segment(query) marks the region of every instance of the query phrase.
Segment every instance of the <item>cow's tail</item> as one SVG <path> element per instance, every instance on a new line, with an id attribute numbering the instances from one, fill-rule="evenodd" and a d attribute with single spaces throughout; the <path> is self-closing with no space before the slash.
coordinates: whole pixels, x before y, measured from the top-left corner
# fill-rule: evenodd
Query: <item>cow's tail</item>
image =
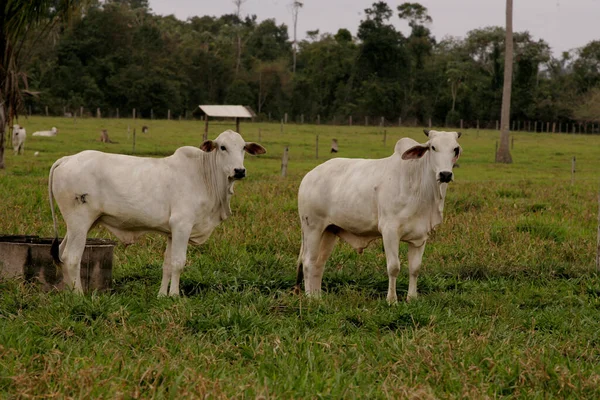
<path id="1" fill-rule="evenodd" d="M 53 199 L 53 190 L 52 192 L 53 178 L 54 171 L 61 163 L 62 159 L 58 159 L 52 166 L 50 170 L 49 177 L 48 191 L 49 195 L 49 200 L 53 222 L 54 234 L 54 239 L 51 246 L 51 253 L 52 257 L 57 265 L 61 265 L 62 263 L 60 259 L 59 250 L 59 243 L 57 222 L 56 217 Z"/>
<path id="2" fill-rule="evenodd" d="M 299 295 L 300 295 L 301 291 L 301 286 L 303 279 L 303 257 L 304 239 L 302 234 L 302 241 L 300 251 L 297 262 L 297 273 L 296 284 L 294 288 L 294 294 Z"/>

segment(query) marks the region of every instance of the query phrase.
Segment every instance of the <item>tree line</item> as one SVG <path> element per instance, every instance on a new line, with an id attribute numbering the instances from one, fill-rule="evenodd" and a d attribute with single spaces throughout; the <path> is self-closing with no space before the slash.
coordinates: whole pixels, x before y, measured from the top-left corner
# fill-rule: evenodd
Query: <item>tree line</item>
<path id="1" fill-rule="evenodd" d="M 261 118 L 279 120 L 287 113 L 291 116 L 303 116 L 307 121 L 326 120 L 381 116 L 390 121 L 425 124 L 431 119 L 436 124 L 458 125 L 459 121 L 492 121 L 500 118 L 504 65 L 504 27 L 485 27 L 468 32 L 464 38 L 449 37 L 435 38 L 429 28 L 434 22 L 426 8 L 418 3 L 405 3 L 393 9 L 384 1 L 375 2 L 367 9 L 354 37 L 346 28 L 334 33 L 311 31 L 298 43 L 296 53 L 286 25 L 271 19 L 260 20 L 256 15 L 241 16 L 239 11 L 220 16 L 196 16 L 185 21 L 152 13 L 147 0 L 89 1 L 71 21 L 41 35 L 28 35 L 20 60 L 31 96 L 25 97 L 24 105 L 35 113 L 44 113 L 47 106 L 54 115 L 86 109 L 121 110 L 122 115 L 135 108 L 141 117 L 166 118 L 169 111 L 174 118 L 197 109 L 199 104 L 239 104 L 251 106 Z M 511 120 L 570 122 L 599 120 L 598 99 L 600 95 L 600 40 L 555 57 L 544 39 L 535 39 L 527 32 L 515 32 Z M 408 22 L 410 32 L 402 33 L 392 24 L 400 19 Z"/>

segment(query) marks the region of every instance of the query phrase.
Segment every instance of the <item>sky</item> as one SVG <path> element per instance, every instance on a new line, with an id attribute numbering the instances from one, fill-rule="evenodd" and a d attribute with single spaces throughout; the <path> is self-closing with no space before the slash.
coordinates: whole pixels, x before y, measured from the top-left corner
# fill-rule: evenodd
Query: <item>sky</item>
<path id="1" fill-rule="evenodd" d="M 544 39 L 550 46 L 555 56 L 559 57 L 562 52 L 581 47 L 593 40 L 600 40 L 600 0 L 514 0 L 513 29 L 516 32 L 528 31 L 535 40 Z M 468 31 L 488 26 L 505 26 L 505 0 L 409 0 L 418 2 L 427 8 L 433 20 L 429 27 L 438 41 L 447 36 L 465 37 Z M 376 0 L 300 0 L 304 5 L 299 11 L 297 32 L 298 40 L 306 39 L 306 31 L 319 29 L 320 33 L 336 33 L 339 28 L 347 28 L 354 36 L 361 20 L 365 19 L 364 9 L 370 7 Z M 154 13 L 162 15 L 174 14 L 178 19 L 184 20 L 189 17 L 206 15 L 217 16 L 234 12 L 235 8 L 233 0 L 149 0 L 150 6 Z M 291 0 L 245 0 L 241 8 L 242 16 L 256 14 L 259 22 L 265 19 L 274 18 L 278 24 L 284 23 L 288 26 L 289 36 L 293 37 L 292 25 Z M 396 7 L 405 2 L 388 0 L 387 4 L 395 11 L 391 20 L 396 27 L 405 34 L 409 34 L 410 30 L 407 23 L 397 17 Z"/>

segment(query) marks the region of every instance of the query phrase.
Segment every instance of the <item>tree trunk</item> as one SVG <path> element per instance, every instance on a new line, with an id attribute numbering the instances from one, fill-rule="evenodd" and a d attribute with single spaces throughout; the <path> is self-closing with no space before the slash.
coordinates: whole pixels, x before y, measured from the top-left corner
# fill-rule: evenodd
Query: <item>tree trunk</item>
<path id="1" fill-rule="evenodd" d="M 0 106 L 0 170 L 5 168 L 4 158 L 5 150 L 5 144 L 6 130 L 7 124 L 5 108 L 5 103 Z"/>
<path id="2" fill-rule="evenodd" d="M 503 93 L 501 115 L 501 121 L 500 144 L 496 156 L 496 163 L 512 163 L 512 159 L 509 147 L 510 109 L 513 63 L 513 29 L 512 25 L 513 5 L 513 0 L 506 0 L 506 27 L 505 50 L 505 59 L 504 78 Z"/>

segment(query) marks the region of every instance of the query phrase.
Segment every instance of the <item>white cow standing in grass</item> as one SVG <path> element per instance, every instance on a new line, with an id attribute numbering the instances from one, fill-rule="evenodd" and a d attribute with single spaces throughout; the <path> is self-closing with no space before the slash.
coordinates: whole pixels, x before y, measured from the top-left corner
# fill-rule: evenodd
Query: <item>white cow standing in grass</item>
<path id="1" fill-rule="evenodd" d="M 407 300 L 417 297 L 417 277 L 429 233 L 442 222 L 444 202 L 448 183 L 453 180 L 453 167 L 462 152 L 457 140 L 461 133 L 424 130 L 429 140 L 421 145 L 411 138 L 402 138 L 396 143 L 394 154 L 384 159 L 358 159 L 336 158 L 317 166 L 304 177 L 299 188 L 298 206 L 302 232 L 302 242 L 298 263 L 296 290 L 298 294 L 304 277 L 306 294 L 320 296 L 324 266 L 334 247 L 337 237 L 342 238 L 360 253 L 374 239 L 382 237 L 386 256 L 389 281 L 387 300 L 390 304 L 397 302 L 396 279 L 400 269 L 398 253 L 400 240 L 408 243 L 409 286 Z"/>
<path id="2" fill-rule="evenodd" d="M 214 140 L 205 141 L 200 148 L 188 146 L 177 149 L 173 155 L 163 158 L 147 158 L 90 151 L 85 151 L 58 159 L 51 168 L 49 176 L 49 193 L 56 237 L 52 246 L 52 254 L 56 262 L 62 265 L 66 285 L 81 293 L 80 265 L 88 231 L 97 224 L 101 224 L 126 244 L 132 243 L 140 236 L 148 232 L 159 232 L 168 237 L 164 258 L 162 284 L 158 295 L 179 296 L 179 280 L 186 261 L 187 244 L 203 244 L 217 225 L 231 214 L 230 205 L 234 182 L 245 177 L 244 153 L 261 154 L 267 152 L 259 144 L 247 142 L 236 132 L 229 130 L 222 133 Z M 53 198 L 55 198 L 67 226 L 67 232 L 59 247 Z"/>
<path id="3" fill-rule="evenodd" d="M 12 140 L 12 144 L 15 155 L 24 154 L 24 146 L 26 138 L 26 129 L 17 124 L 13 125 Z"/>

